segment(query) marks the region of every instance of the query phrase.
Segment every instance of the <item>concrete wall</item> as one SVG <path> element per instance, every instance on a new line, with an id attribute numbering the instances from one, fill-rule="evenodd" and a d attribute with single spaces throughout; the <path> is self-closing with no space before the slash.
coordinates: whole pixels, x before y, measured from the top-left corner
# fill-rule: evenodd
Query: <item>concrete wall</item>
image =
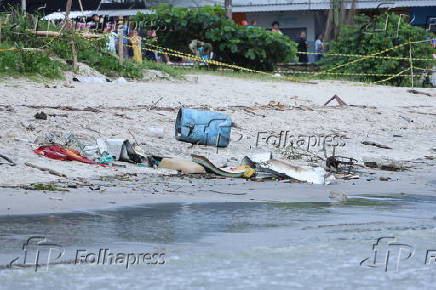
<path id="1" fill-rule="evenodd" d="M 315 11 L 280 11 L 278 12 L 259 12 L 247 13 L 247 19 L 250 24 L 252 20 L 256 20 L 258 26 L 270 29 L 273 21 L 279 21 L 281 29 L 292 28 L 305 28 L 307 34 L 307 38 L 309 46 L 308 52 L 314 52 L 315 30 Z M 309 62 L 314 62 L 314 56 L 309 54 Z"/>
<path id="2" fill-rule="evenodd" d="M 280 21 L 280 28 L 284 29 L 287 28 L 306 28 L 308 40 L 315 40 L 315 25 L 314 12 L 308 11 L 280 11 L 278 12 L 259 12 L 247 13 L 247 21 L 256 20 L 258 24 L 256 25 L 267 28 L 271 28 L 272 21 Z"/>

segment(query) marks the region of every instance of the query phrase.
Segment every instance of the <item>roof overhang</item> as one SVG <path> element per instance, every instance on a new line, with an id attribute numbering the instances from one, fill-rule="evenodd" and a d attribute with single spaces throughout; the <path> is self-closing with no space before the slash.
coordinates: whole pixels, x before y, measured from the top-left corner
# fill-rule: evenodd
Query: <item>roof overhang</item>
<path id="1" fill-rule="evenodd" d="M 153 10 L 147 9 L 119 9 L 117 10 L 97 10 L 75 11 L 71 11 L 69 17 L 72 19 L 80 17 L 89 17 L 95 14 L 107 16 L 111 17 L 120 16 L 132 16 L 138 14 L 136 13 L 150 14 L 154 13 Z M 43 20 L 60 20 L 65 19 L 65 12 L 55 12 L 50 14 L 43 17 Z"/>

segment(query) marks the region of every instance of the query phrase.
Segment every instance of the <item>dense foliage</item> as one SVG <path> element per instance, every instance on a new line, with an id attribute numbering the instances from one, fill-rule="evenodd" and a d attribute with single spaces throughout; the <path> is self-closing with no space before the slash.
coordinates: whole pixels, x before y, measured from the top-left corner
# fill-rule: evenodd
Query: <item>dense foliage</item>
<path id="1" fill-rule="evenodd" d="M 106 39 L 92 40 L 86 39 L 77 34 L 73 34 L 64 30 L 62 37 L 37 37 L 29 32 L 36 27 L 40 30 L 61 31 L 61 26 L 53 26 L 50 22 L 38 20 L 40 16 L 28 14 L 24 15 L 17 9 L 11 7 L 11 11 L 0 16 L 2 20 L 2 47 L 31 48 L 38 48 L 38 50 L 32 51 L 17 50 L 8 52 L 0 52 L 0 74 L 5 75 L 9 75 L 42 76 L 48 78 L 63 78 L 62 70 L 72 69 L 71 67 L 49 57 L 56 56 L 66 60 L 72 60 L 71 40 L 73 36 L 77 45 L 78 57 L 78 61 L 89 65 L 103 74 L 109 77 L 113 77 L 120 76 L 132 78 L 141 78 L 143 66 L 130 62 L 126 62 L 122 65 L 119 64 L 117 57 L 107 52 L 106 45 Z"/>
<path id="2" fill-rule="evenodd" d="M 135 17 L 138 22 L 145 21 L 148 23 L 154 23 L 154 26 L 159 28 L 157 32 L 159 38 L 159 42 L 162 46 L 178 50 L 187 53 L 191 53 L 188 47 L 189 43 L 194 39 L 198 39 L 212 44 L 213 48 L 218 60 L 228 63 L 235 64 L 256 69 L 272 69 L 274 65 L 280 62 L 287 62 L 294 59 L 296 52 L 295 43 L 288 38 L 271 32 L 259 27 L 250 28 L 238 25 L 225 17 L 224 10 L 218 6 L 213 7 L 209 6 L 196 9 L 174 8 L 169 5 L 162 5 L 156 8 L 156 13 L 147 15 L 139 14 Z"/>
<path id="3" fill-rule="evenodd" d="M 344 26 L 337 40 L 329 45 L 329 53 L 351 54 L 368 55 L 409 42 L 425 40 L 432 37 L 433 34 L 419 27 L 412 26 L 408 24 L 407 19 L 400 18 L 398 14 L 384 14 L 371 18 L 360 15 L 356 17 L 356 24 Z M 359 73 L 396 74 L 410 67 L 410 60 L 386 59 L 369 58 L 331 71 L 332 72 Z M 430 42 L 424 42 L 412 45 L 412 52 L 413 58 L 432 58 L 432 47 Z M 347 57 L 327 56 L 322 59 L 321 63 L 323 69 L 327 70 L 339 65 L 344 64 L 356 59 L 355 57 Z M 380 55 L 380 56 L 409 57 L 410 45 L 405 45 Z M 420 75 L 424 73 L 420 68 L 427 68 L 431 65 L 431 61 L 413 61 L 413 65 L 418 67 L 414 69 L 414 73 Z M 396 85 L 410 85 L 410 77 L 398 77 L 385 82 Z M 375 77 L 363 76 L 358 78 L 363 81 L 379 81 L 387 77 Z M 423 77 L 419 77 L 414 78 L 415 84 L 423 81 Z M 404 73 L 409 76 L 409 72 Z"/>

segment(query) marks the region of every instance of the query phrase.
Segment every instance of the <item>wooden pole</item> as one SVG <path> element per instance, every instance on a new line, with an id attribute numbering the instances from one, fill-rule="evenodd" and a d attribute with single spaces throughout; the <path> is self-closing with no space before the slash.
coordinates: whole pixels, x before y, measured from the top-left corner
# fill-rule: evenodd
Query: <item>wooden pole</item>
<path id="1" fill-rule="evenodd" d="M 67 0 L 66 5 L 65 25 L 66 30 L 70 31 L 72 39 L 71 38 L 72 54 L 73 70 L 77 71 L 78 65 L 77 54 L 77 50 L 75 40 L 75 27 L 73 26 L 71 21 L 69 17 L 72 6 L 72 0 Z"/>
<path id="2" fill-rule="evenodd" d="M 78 61 L 77 50 L 77 46 L 75 40 L 75 25 L 72 29 L 72 42 L 71 40 L 72 47 L 72 51 L 73 69 L 75 71 L 77 71 L 78 67 Z"/>
<path id="3" fill-rule="evenodd" d="M 414 88 L 414 74 L 413 69 L 412 52 L 412 45 L 409 39 L 409 58 L 410 66 L 411 82 L 411 87 Z"/>
<path id="4" fill-rule="evenodd" d="M 225 0 L 225 4 L 224 2 L 225 8 L 225 12 L 228 19 L 232 20 L 232 0 Z"/>
<path id="5" fill-rule="evenodd" d="M 118 29 L 118 52 L 119 64 L 122 65 L 124 61 L 124 29 L 123 25 L 120 25 Z"/>
<path id="6" fill-rule="evenodd" d="M 27 5 L 26 0 L 22 0 L 21 3 L 22 12 L 25 14 L 27 9 Z"/>

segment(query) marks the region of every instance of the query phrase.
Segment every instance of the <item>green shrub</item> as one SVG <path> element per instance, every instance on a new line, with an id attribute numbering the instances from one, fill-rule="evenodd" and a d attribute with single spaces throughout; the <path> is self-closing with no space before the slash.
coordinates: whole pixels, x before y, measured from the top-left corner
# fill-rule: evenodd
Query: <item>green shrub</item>
<path id="1" fill-rule="evenodd" d="M 63 78 L 63 72 L 66 68 L 66 65 L 62 64 L 61 62 L 50 59 L 47 55 L 40 52 L 27 51 L 21 50 L 15 50 L 11 51 L 6 51 L 0 52 L 0 76 L 8 76 L 41 77 L 51 79 L 56 79 Z"/>
<path id="2" fill-rule="evenodd" d="M 157 27 L 164 28 L 157 31 L 159 38 L 159 44 L 164 47 L 172 48 L 185 53 L 191 53 L 188 47 L 189 43 L 194 39 L 198 39 L 212 44 L 218 60 L 225 62 L 255 69 L 270 70 L 279 62 L 289 62 L 295 58 L 296 50 L 296 44 L 288 38 L 271 32 L 259 27 L 255 28 L 250 28 L 241 26 L 226 18 L 224 11 L 221 7 L 217 6 L 214 7 L 208 6 L 196 9 L 174 8 L 169 5 L 162 5 L 156 8 L 156 13 L 147 15 L 139 14 L 135 17 L 138 22 L 143 21 L 154 22 Z"/>
<path id="3" fill-rule="evenodd" d="M 356 24 L 352 25 L 345 25 L 342 29 L 338 39 L 330 44 L 328 53 L 353 54 L 368 55 L 412 41 L 421 41 L 433 36 L 432 33 L 421 28 L 409 25 L 406 21 L 396 14 L 386 14 L 375 16 L 373 20 L 366 16 L 360 15 L 356 17 Z M 331 72 L 360 73 L 396 74 L 410 67 L 410 60 L 386 59 L 369 58 L 331 71 Z M 326 55 L 320 62 L 323 70 L 327 70 L 339 65 L 344 64 L 356 59 L 355 57 L 339 57 Z M 412 45 L 412 52 L 413 58 L 432 58 L 432 48 L 429 42 L 418 43 Z M 380 55 L 378 56 L 409 57 L 409 44 Z M 410 78 L 402 77 L 398 77 L 385 82 L 396 85 L 410 85 Z M 375 77 L 364 76 L 356 78 L 362 81 L 376 81 L 385 79 L 388 77 Z M 412 64 L 418 67 L 425 68 L 431 65 L 431 61 L 414 61 Z M 416 70 L 414 72 L 419 74 L 423 71 Z M 416 78 L 415 84 L 420 79 Z M 409 75 L 409 71 L 405 74 Z"/>

